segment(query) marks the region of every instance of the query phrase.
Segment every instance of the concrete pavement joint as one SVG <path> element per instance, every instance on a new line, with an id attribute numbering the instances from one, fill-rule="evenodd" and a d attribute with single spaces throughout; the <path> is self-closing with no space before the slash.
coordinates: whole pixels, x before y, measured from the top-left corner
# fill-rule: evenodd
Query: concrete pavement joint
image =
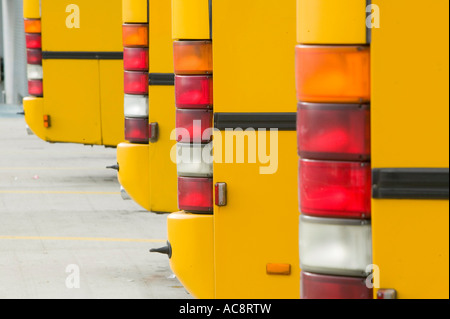
<path id="1" fill-rule="evenodd" d="M 160 239 L 143 239 L 121 238 L 97 238 L 75 237 L 57 237 L 35 236 L 0 236 L 0 240 L 31 240 L 66 241 L 85 241 L 108 242 L 128 242 L 151 243 L 166 243 L 166 240 Z"/>

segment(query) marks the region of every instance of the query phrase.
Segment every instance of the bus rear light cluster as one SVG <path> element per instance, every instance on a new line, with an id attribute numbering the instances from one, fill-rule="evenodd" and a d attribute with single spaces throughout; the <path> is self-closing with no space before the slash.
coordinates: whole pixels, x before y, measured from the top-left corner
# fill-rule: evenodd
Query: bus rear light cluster
<path id="1" fill-rule="evenodd" d="M 134 143 L 141 143 L 145 144 L 149 142 L 150 137 L 148 91 L 149 81 L 149 60 L 148 37 L 148 24 L 123 24 L 123 41 L 124 85 L 125 140 Z"/>
<path id="2" fill-rule="evenodd" d="M 213 177 L 213 163 L 212 161 L 213 155 L 212 151 L 213 147 L 213 142 L 207 144 L 177 143 L 177 171 L 179 176 L 192 177 Z"/>
<path id="3" fill-rule="evenodd" d="M 213 182 L 212 178 L 213 172 L 212 155 L 213 95 L 212 62 L 212 41 L 174 41 L 174 50 L 175 88 L 176 120 L 177 150 L 178 200 L 179 209 L 196 213 L 213 213 Z"/>
<path id="4" fill-rule="evenodd" d="M 213 182 L 212 178 L 198 178 L 182 177 L 178 177 L 178 201 L 179 209 L 195 213 L 213 213 Z"/>
<path id="5" fill-rule="evenodd" d="M 371 204 L 371 168 L 369 163 L 331 161 L 320 161 L 301 159 L 299 168 L 300 202 L 300 211 L 304 214 L 311 216 L 333 217 L 346 218 L 370 218 Z"/>
<path id="6" fill-rule="evenodd" d="M 177 107 L 185 109 L 196 108 L 200 108 L 211 109 L 213 105 L 213 93 L 212 76 L 182 76 L 178 75 L 175 79 L 176 95 Z"/>
<path id="7" fill-rule="evenodd" d="M 174 62 L 175 74 L 180 75 L 195 75 L 212 74 L 213 67 L 212 52 L 212 41 L 176 41 L 174 44 Z"/>
<path id="8" fill-rule="evenodd" d="M 28 89 L 29 94 L 33 96 L 39 97 L 43 97 L 43 78 L 42 55 L 41 21 L 40 19 L 24 19 L 25 35 L 27 55 L 27 67 Z"/>
<path id="9" fill-rule="evenodd" d="M 322 104 L 301 102 L 298 106 L 298 128 L 297 132 L 299 141 L 298 148 L 299 155 L 303 158 L 322 160 L 365 161 L 370 160 L 370 151 L 371 147 L 370 138 L 370 112 L 368 104 Z"/>
<path id="10" fill-rule="evenodd" d="M 300 45 L 296 47 L 297 66 L 296 78 L 297 88 L 297 97 L 299 101 L 317 103 L 362 103 L 370 101 L 370 47 L 366 46 L 324 46 Z"/>
<path id="11" fill-rule="evenodd" d="M 131 71 L 145 71 L 149 70 L 149 48 L 130 48 L 125 47 L 123 51 L 124 59 L 124 69 Z"/>
<path id="12" fill-rule="evenodd" d="M 147 118 L 125 118 L 125 140 L 130 141 L 136 143 L 148 143 L 149 139 L 149 126 Z"/>
<path id="13" fill-rule="evenodd" d="M 296 79 L 298 103 L 297 127 L 299 162 L 299 201 L 301 214 L 299 234 L 300 260 L 303 275 L 301 284 L 302 298 L 373 298 L 371 288 L 366 285 L 364 279 L 372 259 L 370 218 L 371 214 L 370 116 L 370 46 L 338 46 L 299 45 L 296 49 Z"/>
<path id="14" fill-rule="evenodd" d="M 212 134 L 211 134 L 210 130 L 212 126 L 213 118 L 213 114 L 212 110 L 206 110 L 200 109 L 196 110 L 186 109 L 177 109 L 176 114 L 177 142 L 202 143 L 207 143 L 211 141 Z"/>
<path id="15" fill-rule="evenodd" d="M 148 95 L 148 89 L 149 77 L 148 72 L 124 71 L 124 93 L 132 95 Z"/>
<path id="16" fill-rule="evenodd" d="M 371 299 L 372 297 L 371 292 L 366 287 L 366 283 L 364 278 L 350 277 L 338 276 L 322 275 L 305 272 L 302 272 L 301 277 L 301 282 L 303 282 L 301 294 L 304 299 Z"/>

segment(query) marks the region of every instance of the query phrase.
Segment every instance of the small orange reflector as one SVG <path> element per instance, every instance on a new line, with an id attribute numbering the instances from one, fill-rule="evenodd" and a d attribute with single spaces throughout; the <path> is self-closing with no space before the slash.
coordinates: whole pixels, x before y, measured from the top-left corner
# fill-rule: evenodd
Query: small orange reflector
<path id="1" fill-rule="evenodd" d="M 39 19 L 25 19 L 24 21 L 24 25 L 25 33 L 41 33 L 41 20 Z"/>
<path id="2" fill-rule="evenodd" d="M 267 274 L 272 275 L 290 275 L 291 273 L 291 265 L 289 264 L 270 263 L 266 265 L 266 270 Z"/>
<path id="3" fill-rule="evenodd" d="M 370 48 L 367 46 L 326 46 L 300 45 L 296 47 L 296 76 L 297 94 L 298 100 L 304 102 L 329 103 L 360 103 L 370 101 Z"/>
<path id="4" fill-rule="evenodd" d="M 212 42 L 208 41 L 174 41 L 174 63 L 175 73 L 181 75 L 211 74 L 213 70 Z"/>
<path id="5" fill-rule="evenodd" d="M 148 24 L 124 24 L 122 29 L 123 33 L 123 47 L 147 47 L 149 38 L 148 33 Z"/>
<path id="6" fill-rule="evenodd" d="M 44 126 L 45 128 L 49 128 L 51 126 L 51 122 L 50 115 L 45 115 L 43 116 L 44 122 Z"/>

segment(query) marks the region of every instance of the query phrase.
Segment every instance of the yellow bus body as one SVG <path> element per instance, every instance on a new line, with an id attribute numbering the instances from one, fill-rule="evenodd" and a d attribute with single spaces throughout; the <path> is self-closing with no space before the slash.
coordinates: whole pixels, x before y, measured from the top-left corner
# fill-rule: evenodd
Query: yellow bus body
<path id="1" fill-rule="evenodd" d="M 155 143 L 143 144 L 136 144 L 125 142 L 118 145 L 117 154 L 119 169 L 118 177 L 121 184 L 132 199 L 141 206 L 150 212 L 167 213 L 177 210 L 177 179 L 176 164 L 170 159 L 170 152 L 175 143 L 170 139 L 172 131 L 175 127 L 175 116 L 174 89 L 173 85 L 149 85 L 149 123 L 158 123 L 158 139 Z M 171 1 L 148 0 L 122 0 L 123 12 L 122 23 L 134 23 L 149 24 L 149 69 L 150 75 L 156 73 L 173 74 L 173 59 L 171 31 Z"/>
<path id="2" fill-rule="evenodd" d="M 65 0 L 59 1 L 51 0 L 24 0 L 24 19 L 41 19 L 42 30 L 43 72 L 43 97 L 28 97 L 24 99 L 25 118 L 28 125 L 37 136 L 48 142 L 73 143 L 92 145 L 102 145 L 114 147 L 124 140 L 123 127 L 123 68 L 120 24 L 122 7 L 120 0 L 109 1 L 107 7 L 100 1 L 78 0 L 73 1 Z M 75 13 L 74 6 L 76 6 L 80 23 L 78 27 L 74 27 L 67 23 Z M 49 116 L 52 124 L 48 127 L 44 126 L 43 116 Z"/>
<path id="3" fill-rule="evenodd" d="M 449 36 L 448 31 L 449 15 L 449 1 L 438 0 L 425 4 L 421 1 L 408 1 L 372 0 L 371 4 L 376 5 L 379 16 L 373 16 L 366 22 L 366 14 L 375 13 L 366 7 L 369 3 L 364 0 L 329 1 L 325 0 L 297 0 L 297 41 L 301 44 L 317 45 L 328 44 L 338 45 L 371 44 L 371 159 L 373 172 L 389 170 L 409 177 L 428 169 L 438 169 L 448 174 L 449 160 Z M 395 290 L 397 299 L 449 298 L 449 204 L 448 199 L 424 198 L 428 195 L 420 194 L 414 198 L 396 196 L 390 197 L 372 196 L 372 241 L 374 272 L 374 299 L 382 288 Z"/>
<path id="4" fill-rule="evenodd" d="M 214 134 L 214 155 L 223 154 L 222 159 L 215 158 L 214 169 L 214 183 L 222 182 L 227 184 L 228 202 L 224 207 L 215 206 L 213 214 L 204 216 L 179 211 L 168 217 L 168 235 L 173 253 L 170 261 L 172 269 L 188 291 L 196 298 L 262 298 L 299 298 L 298 224 L 297 177 L 296 135 L 295 130 L 277 131 L 277 168 L 269 174 L 261 174 L 260 168 L 269 166 L 258 159 L 255 164 L 247 160 L 243 163 L 227 163 L 225 152 L 256 151 L 247 144 L 243 149 L 236 144 L 226 146 L 226 134 L 223 130 Z M 189 1 L 173 0 L 173 40 L 209 40 L 211 35 L 213 46 L 214 110 L 216 118 L 220 115 L 239 117 L 243 113 L 250 117 L 273 116 L 296 113 L 295 100 L 293 47 L 295 43 L 295 2 L 280 4 L 272 1 L 215 1 L 201 0 Z M 287 274 L 268 273 L 268 265 L 279 264 L 292 270 Z M 244 140 L 247 133 L 234 130 L 235 138 Z M 269 150 L 270 130 L 258 136 L 258 141 L 264 135 Z M 250 128 L 257 130 L 256 123 L 250 123 Z M 190 244 L 182 243 L 183 239 Z"/>

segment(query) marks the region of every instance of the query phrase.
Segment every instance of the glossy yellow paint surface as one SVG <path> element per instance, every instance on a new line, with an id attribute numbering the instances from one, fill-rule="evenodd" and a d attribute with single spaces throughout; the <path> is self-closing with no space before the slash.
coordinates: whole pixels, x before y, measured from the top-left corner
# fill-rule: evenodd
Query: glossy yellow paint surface
<path id="1" fill-rule="evenodd" d="M 147 210 L 151 210 L 150 200 L 149 195 L 150 191 L 149 166 L 149 145 L 133 144 L 125 142 L 119 144 L 117 147 L 117 161 L 119 165 L 118 179 L 120 184 L 123 186 L 128 194 L 134 201 Z"/>
<path id="2" fill-rule="evenodd" d="M 172 19 L 172 31 L 173 39 L 177 40 L 180 39 L 210 39 L 209 9 L 209 0 L 172 0 L 172 8 L 173 12 Z"/>
<path id="3" fill-rule="evenodd" d="M 170 261 L 171 268 L 174 272 L 180 281 L 193 297 L 203 299 L 210 299 L 214 298 L 214 250 L 213 227 L 214 219 L 212 215 L 187 214 L 182 212 L 170 214 L 167 220 L 168 230 L 168 238 L 172 248 L 172 257 Z"/>
<path id="4" fill-rule="evenodd" d="M 419 167 L 433 167 L 448 168 L 449 164 L 449 72 L 449 2 L 445 0 L 435 0 L 423 6 L 421 1 L 405 1 L 374 0 L 373 3 L 380 7 L 381 17 L 381 28 L 372 30 L 372 155 L 374 168 Z M 397 290 L 399 298 L 449 298 L 449 201 L 373 200 L 373 261 L 380 269 L 380 288 L 391 288 Z M 420 23 L 411 22 L 411 16 L 420 17 Z"/>
<path id="5" fill-rule="evenodd" d="M 373 237 L 373 260 L 379 269 L 379 282 L 381 288 L 396 289 L 399 299 L 424 299 L 449 298 L 449 201 L 379 200 L 373 200 L 373 215 L 372 219 Z"/>
<path id="6" fill-rule="evenodd" d="M 45 141 L 115 146 L 124 140 L 123 91 L 123 60 L 43 60 L 44 78 L 44 114 L 50 115 L 52 122 L 51 127 L 46 130 Z"/>
<path id="7" fill-rule="evenodd" d="M 226 135 L 224 131 L 221 139 L 215 133 L 214 144 L 215 156 L 222 149 L 222 163 L 216 157 L 214 167 L 214 182 L 226 182 L 228 191 L 228 204 L 224 207 L 214 207 L 215 274 L 216 298 L 299 298 L 298 218 L 297 175 L 296 132 L 279 132 L 269 144 L 269 133 L 265 133 L 266 142 L 257 147 L 237 147 L 226 144 Z M 214 1 L 213 6 L 214 112 L 296 112 L 294 65 L 295 29 L 296 18 L 295 0 L 280 4 L 274 1 Z M 270 166 L 257 157 L 256 163 L 251 163 L 246 155 L 245 163 L 227 163 L 227 154 L 230 150 L 261 151 L 261 145 L 266 146 L 267 153 L 272 155 L 271 165 L 276 167 L 271 174 L 262 174 L 260 168 Z M 268 275 L 265 270 L 268 263 L 283 263 L 291 265 L 292 272 L 290 276 Z M 239 138 L 246 133 L 236 133 Z"/>
<path id="8" fill-rule="evenodd" d="M 170 1 L 166 1 L 150 0 L 149 4 L 150 8 L 149 15 L 150 19 L 149 26 L 149 39 L 150 47 L 149 45 L 150 73 L 174 73 L 173 60 L 173 43 L 171 37 L 172 24 L 171 21 L 171 5 Z"/>
<path id="9" fill-rule="evenodd" d="M 124 97 L 123 90 L 123 60 L 99 60 L 100 91 L 101 123 L 102 145 L 117 146 L 120 142 L 124 141 L 124 120 L 123 101 Z"/>
<path id="10" fill-rule="evenodd" d="M 213 4 L 214 12 L 213 31 L 214 89 L 214 112 L 296 112 L 295 82 L 295 2 L 289 0 L 283 7 L 271 1 L 251 1 L 247 3 L 239 3 L 239 10 L 235 9 L 237 5 L 234 1 L 218 1 Z"/>
<path id="11" fill-rule="evenodd" d="M 372 39 L 372 117 L 373 133 L 372 142 L 374 167 L 449 167 L 449 32 L 448 28 L 449 18 L 448 12 L 449 2 L 445 0 L 437 0 L 430 3 L 424 8 L 419 1 L 387 1 L 379 0 L 373 2 L 380 7 L 382 15 L 381 28 L 373 30 Z M 414 15 L 420 15 L 421 23 L 411 23 L 409 18 Z M 419 39 L 426 39 L 427 44 L 410 45 Z M 406 6 L 409 14 L 401 14 Z"/>
<path id="12" fill-rule="evenodd" d="M 41 139 L 45 140 L 46 130 L 43 125 L 43 114 L 44 102 L 43 98 L 31 97 L 25 97 L 23 100 L 23 106 L 25 114 L 25 120 L 27 124 L 36 136 L 37 136 Z"/>
<path id="13" fill-rule="evenodd" d="M 323 0 L 297 0 L 297 10 L 298 14 L 297 21 L 297 42 L 303 44 L 359 44 L 366 43 L 366 10 L 367 0 L 341 0 L 337 1 Z"/>
<path id="14" fill-rule="evenodd" d="M 298 225 L 299 219 L 297 195 L 297 178 L 296 174 L 298 163 L 295 147 L 296 137 L 295 132 L 279 132 L 278 141 L 278 169 L 275 174 L 265 175 L 260 174 L 260 168 L 269 166 L 258 161 L 253 164 L 214 164 L 214 183 L 221 182 L 227 183 L 228 203 L 225 207 L 215 207 L 214 237 L 215 257 L 216 298 L 258 298 L 283 299 L 299 298 L 300 270 L 298 251 Z M 292 272 L 289 276 L 269 275 L 265 272 L 268 263 L 282 263 L 291 265 Z M 215 135 L 214 148 L 218 147 L 218 136 Z M 222 134 L 223 145 L 225 145 L 226 133 Z M 268 144 L 267 153 L 270 149 Z"/>
<path id="15" fill-rule="evenodd" d="M 122 0 L 122 19 L 123 23 L 148 23 L 148 13 L 147 0 Z"/>
<path id="16" fill-rule="evenodd" d="M 175 95 L 174 86 L 149 86 L 149 122 L 157 122 L 159 129 L 159 137 L 157 143 L 151 143 L 149 148 L 151 195 L 152 210 L 159 212 L 172 212 L 178 210 L 177 199 L 177 171 L 176 164 L 171 160 L 170 155 L 171 149 L 175 146 L 176 141 L 170 139 L 172 131 L 175 129 Z M 149 26 L 150 48 L 149 46 L 150 73 L 173 73 L 173 49 L 171 35 L 171 1 L 149 1 Z"/>
<path id="17" fill-rule="evenodd" d="M 46 141 L 102 145 L 100 106 L 99 73 L 98 67 L 99 63 L 97 60 L 43 60 L 44 79 L 43 83 L 44 91 L 44 114 L 50 115 L 51 119 L 51 127 L 46 130 Z"/>
<path id="18" fill-rule="evenodd" d="M 40 0 L 23 0 L 23 14 L 24 18 L 31 19 L 37 19 L 41 17 L 40 6 Z"/>
<path id="19" fill-rule="evenodd" d="M 175 128 L 174 86 L 153 86 L 149 88 L 150 106 L 150 122 L 157 122 L 159 129 L 159 140 L 155 143 L 150 143 L 149 148 L 149 161 L 147 164 L 150 168 L 150 183 L 151 187 L 149 195 L 151 199 L 151 211 L 158 212 L 173 212 L 178 210 L 177 197 L 177 170 L 176 163 L 172 161 L 170 155 L 172 147 L 175 147 L 176 141 L 170 139 L 172 130 Z"/>
<path id="20" fill-rule="evenodd" d="M 108 2 L 87 0 L 41 0 L 42 22 L 42 45 L 44 51 L 122 51 L 122 5 L 121 0 L 108 0 Z M 78 6 L 79 20 L 80 21 L 79 28 L 73 27 L 68 27 L 67 20 L 71 20 L 71 14 L 77 14 L 69 5 L 74 5 Z"/>

